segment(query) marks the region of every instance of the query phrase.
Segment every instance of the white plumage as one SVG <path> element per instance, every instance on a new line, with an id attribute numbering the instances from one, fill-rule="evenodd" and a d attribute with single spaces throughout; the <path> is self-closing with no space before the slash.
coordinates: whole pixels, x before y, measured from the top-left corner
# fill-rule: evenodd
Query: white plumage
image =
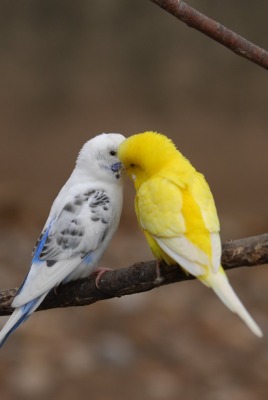
<path id="1" fill-rule="evenodd" d="M 99 135 L 87 142 L 80 151 L 74 171 L 59 193 L 53 204 L 48 218 L 33 252 L 32 265 L 12 304 L 15 310 L 0 333 L 0 347 L 7 338 L 39 305 L 51 289 L 61 283 L 89 276 L 97 267 L 97 263 L 105 250 L 118 226 L 121 214 L 123 197 L 123 188 L 119 162 L 117 156 L 117 149 L 120 143 L 125 139 L 123 135 L 111 133 Z"/>

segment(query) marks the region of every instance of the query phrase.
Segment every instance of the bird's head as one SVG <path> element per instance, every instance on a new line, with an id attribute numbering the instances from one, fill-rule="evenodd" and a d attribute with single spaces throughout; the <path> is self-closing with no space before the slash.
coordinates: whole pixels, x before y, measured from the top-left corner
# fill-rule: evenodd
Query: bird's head
<path id="1" fill-rule="evenodd" d="M 159 172 L 162 168 L 166 167 L 174 157 L 177 157 L 178 152 L 173 142 L 168 138 L 166 136 L 159 133 L 149 131 L 131 136 L 121 143 L 118 149 L 118 157 L 130 178 L 134 181 L 137 190 L 141 184 L 148 179 Z"/>
<path id="2" fill-rule="evenodd" d="M 125 139 L 123 135 L 116 133 L 104 133 L 96 136 L 84 144 L 77 159 L 76 166 L 76 171 L 86 175 L 88 173 L 92 178 L 92 175 L 96 179 L 111 181 L 119 181 L 122 174 L 122 168 L 117 155 L 118 147 Z"/>

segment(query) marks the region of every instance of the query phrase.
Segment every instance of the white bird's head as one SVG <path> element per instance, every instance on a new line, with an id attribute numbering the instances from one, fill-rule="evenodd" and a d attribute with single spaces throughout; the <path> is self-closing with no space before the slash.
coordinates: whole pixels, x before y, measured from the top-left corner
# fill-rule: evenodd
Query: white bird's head
<path id="1" fill-rule="evenodd" d="M 117 152 L 119 145 L 125 140 L 124 136 L 118 133 L 104 133 L 96 136 L 84 144 L 78 156 L 76 163 L 76 172 L 79 173 L 88 174 L 91 178 L 93 174 L 95 177 L 110 182 L 119 181 L 122 174 L 121 164 L 118 159 Z"/>

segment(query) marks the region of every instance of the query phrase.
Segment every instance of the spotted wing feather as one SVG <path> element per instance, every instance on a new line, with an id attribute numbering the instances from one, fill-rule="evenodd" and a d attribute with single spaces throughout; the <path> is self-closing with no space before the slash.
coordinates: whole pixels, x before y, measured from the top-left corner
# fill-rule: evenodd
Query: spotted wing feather
<path id="1" fill-rule="evenodd" d="M 65 204 L 58 216 L 42 233 L 34 250 L 33 257 L 33 261 L 46 261 L 49 266 L 53 266 L 56 261 L 68 259 L 72 257 L 80 256 L 81 258 L 98 247 L 104 238 L 110 219 L 111 210 L 109 196 L 102 190 L 92 190 L 84 193 L 76 195 L 72 201 Z"/>
<path id="2" fill-rule="evenodd" d="M 28 275 L 13 302 L 13 307 L 18 307 L 26 303 L 48 291 L 57 285 L 76 269 L 84 259 L 88 262 L 94 261 L 93 255 L 105 238 L 108 229 L 113 220 L 112 215 L 113 211 L 110 202 L 109 196 L 102 190 L 94 190 L 74 196 L 73 201 L 66 203 L 56 218 L 51 220 L 42 233 L 35 247 L 33 257 L 33 263 Z"/>

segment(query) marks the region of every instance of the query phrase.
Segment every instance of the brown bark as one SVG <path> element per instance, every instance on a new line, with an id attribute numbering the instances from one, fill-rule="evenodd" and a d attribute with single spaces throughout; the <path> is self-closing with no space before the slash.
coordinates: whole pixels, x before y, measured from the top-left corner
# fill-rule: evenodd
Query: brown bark
<path id="1" fill-rule="evenodd" d="M 105 273 L 101 278 L 99 284 L 100 289 L 96 288 L 94 275 L 86 279 L 72 282 L 59 286 L 56 291 L 52 290 L 37 310 L 43 310 L 52 308 L 78 306 L 82 306 L 91 304 L 101 300 L 147 291 L 159 286 L 182 281 L 194 279 L 194 277 L 187 275 L 177 266 L 168 266 L 161 263 L 160 268 L 161 282 L 157 277 L 157 261 L 151 261 L 147 262 L 140 262 L 130 266 Z M 222 265 L 227 270 L 243 266 L 253 267 L 262 264 L 268 263 L 268 233 L 248 238 L 225 242 L 223 246 Z M 15 295 L 17 289 L 8 289 L 0 292 L 0 315 L 8 315 L 12 313 L 11 302 Z"/>
<path id="2" fill-rule="evenodd" d="M 268 52 L 262 48 L 252 43 L 224 26 L 218 22 L 206 16 L 184 2 L 179 0 L 150 0 L 189 26 L 199 31 L 228 48 L 237 54 L 253 62 L 266 69 L 268 69 Z"/>

